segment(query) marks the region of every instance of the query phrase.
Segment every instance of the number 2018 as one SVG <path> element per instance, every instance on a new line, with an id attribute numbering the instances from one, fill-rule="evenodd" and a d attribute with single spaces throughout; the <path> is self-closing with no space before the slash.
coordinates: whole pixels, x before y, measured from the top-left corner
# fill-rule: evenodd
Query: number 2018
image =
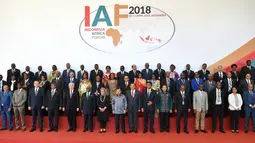
<path id="1" fill-rule="evenodd" d="M 151 7 L 149 6 L 145 6 L 147 7 L 143 6 L 139 7 L 140 6 L 131 6 L 129 7 L 130 11 L 129 14 L 150 14 L 151 12 Z"/>

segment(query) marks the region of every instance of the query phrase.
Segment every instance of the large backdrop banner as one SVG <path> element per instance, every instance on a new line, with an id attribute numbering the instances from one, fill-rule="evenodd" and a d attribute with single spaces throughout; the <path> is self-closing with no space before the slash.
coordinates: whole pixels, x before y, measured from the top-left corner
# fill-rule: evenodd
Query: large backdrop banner
<path id="1" fill-rule="evenodd" d="M 110 65 L 113 71 L 118 71 L 120 65 L 124 65 L 126 70 L 130 70 L 132 64 L 136 64 L 140 70 L 144 67 L 144 63 L 149 62 L 152 69 L 156 68 L 156 63 L 161 63 L 164 69 L 169 70 L 170 64 L 175 64 L 178 72 L 182 71 L 187 63 L 191 64 L 193 70 L 198 70 L 202 63 L 207 63 L 211 70 L 221 63 L 224 67 L 228 67 L 232 63 L 238 63 L 242 64 L 247 59 L 255 60 L 255 25 L 255 0 L 109 0 L 21 0 L 0 0 L 0 36 L 1 60 L 0 73 L 6 76 L 6 70 L 10 68 L 11 63 L 16 63 L 17 67 L 23 71 L 26 65 L 29 65 L 33 71 L 36 71 L 38 65 L 42 65 L 45 71 L 50 71 L 53 64 L 56 64 L 60 70 L 64 69 L 67 62 L 71 63 L 72 68 L 78 70 L 80 64 L 84 64 L 87 71 L 91 70 L 94 64 L 98 63 L 103 70 L 106 65 Z"/>

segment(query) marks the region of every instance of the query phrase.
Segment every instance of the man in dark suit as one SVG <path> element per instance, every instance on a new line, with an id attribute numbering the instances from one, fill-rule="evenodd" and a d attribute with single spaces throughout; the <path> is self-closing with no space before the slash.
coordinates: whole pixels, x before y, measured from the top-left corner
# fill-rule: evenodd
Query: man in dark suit
<path id="1" fill-rule="evenodd" d="M 38 70 L 35 74 L 35 80 L 41 81 L 39 80 L 41 80 L 41 76 L 45 76 L 46 80 L 47 78 L 47 73 L 43 71 L 41 64 L 39 67 L 38 65 Z"/>
<path id="2" fill-rule="evenodd" d="M 161 68 L 161 64 L 159 63 L 157 64 L 157 68 L 158 69 L 154 70 L 154 74 L 156 77 L 156 79 L 160 80 L 160 86 L 161 88 L 164 83 L 165 85 L 165 78 L 166 80 L 165 74 L 165 70 Z"/>
<path id="3" fill-rule="evenodd" d="M 208 76 L 210 73 L 209 69 L 208 71 L 207 69 L 207 65 L 205 62 L 202 66 L 202 69 L 198 71 L 199 77 L 200 78 L 204 81 L 208 80 Z"/>
<path id="4" fill-rule="evenodd" d="M 214 75 L 214 81 L 217 82 L 221 82 L 221 84 L 223 80 L 226 79 L 226 74 L 223 70 L 223 68 L 220 64 L 218 67 L 218 73 L 217 71 Z"/>
<path id="5" fill-rule="evenodd" d="M 32 110 L 32 129 L 29 131 L 32 132 L 36 130 L 36 113 L 38 117 L 39 128 L 40 126 L 40 132 L 43 132 L 43 124 L 42 119 L 41 110 L 45 108 L 44 105 L 45 105 L 44 92 L 39 86 L 39 81 L 34 81 L 34 88 L 31 88 L 29 92 L 28 101 L 28 110 Z"/>
<path id="6" fill-rule="evenodd" d="M 125 88 L 125 84 L 124 77 L 127 76 L 128 76 L 128 74 L 125 70 L 125 68 L 123 65 L 120 67 L 120 71 L 117 73 L 117 77 L 118 85 L 121 89 L 123 91 L 124 86 Z"/>
<path id="7" fill-rule="evenodd" d="M 31 88 L 33 87 L 33 81 L 30 79 L 29 78 L 28 74 L 24 74 L 24 79 L 22 79 L 22 80 L 23 89 L 27 90 L 28 93 L 30 89 Z"/>
<path id="8" fill-rule="evenodd" d="M 136 84 L 132 83 L 130 85 L 130 90 L 127 91 L 126 94 L 127 103 L 128 107 L 127 106 L 128 113 L 128 117 L 129 129 L 130 127 L 129 133 L 133 132 L 138 133 L 138 112 L 140 112 L 141 107 L 140 96 L 140 92 L 136 90 L 135 89 L 135 85 Z"/>
<path id="9" fill-rule="evenodd" d="M 146 133 L 148 130 L 148 116 L 150 116 L 150 131 L 151 133 L 155 133 L 154 126 L 154 119 L 155 109 L 156 95 L 157 95 L 156 91 L 151 88 L 152 84 L 151 82 L 147 82 L 147 87 L 144 91 L 143 89 L 142 96 L 142 103 L 141 101 L 142 112 L 144 112 L 144 129 L 143 133 Z"/>
<path id="10" fill-rule="evenodd" d="M 180 79 L 176 81 L 176 91 L 179 91 L 181 85 L 184 85 L 185 89 L 186 92 L 189 93 L 190 93 L 190 82 L 189 81 L 185 79 L 185 74 L 183 73 L 181 73 L 181 78 Z"/>
<path id="11" fill-rule="evenodd" d="M 136 77 L 137 78 L 138 78 L 138 74 L 141 72 L 138 70 L 137 71 L 137 67 L 134 63 L 132 66 L 132 70 L 128 72 L 130 73 L 128 74 L 130 83 L 134 83 Z"/>
<path id="12" fill-rule="evenodd" d="M 144 69 L 141 71 L 144 79 L 147 81 L 152 79 L 153 70 L 149 68 L 149 63 L 146 63 L 145 65 L 145 69 Z"/>
<path id="13" fill-rule="evenodd" d="M 187 64 L 186 66 L 186 70 L 182 71 L 182 73 L 184 73 L 186 80 L 191 81 L 194 77 L 195 75 L 194 70 L 193 72 L 190 68 L 190 64 Z"/>
<path id="14" fill-rule="evenodd" d="M 88 86 L 86 92 L 82 94 L 81 103 L 81 110 L 84 116 L 84 128 L 83 132 L 89 131 L 87 130 L 90 129 L 90 132 L 93 132 L 93 113 L 95 113 L 95 108 L 96 110 L 95 103 L 96 105 L 95 98 L 95 97 L 92 91 L 91 92 L 91 87 Z"/>
<path id="15" fill-rule="evenodd" d="M 188 126 L 188 112 L 190 112 L 191 108 L 191 100 L 190 96 L 188 92 L 186 92 L 185 87 L 186 86 L 182 85 L 179 87 L 181 88 L 177 90 L 179 91 L 175 93 L 175 112 L 177 113 L 176 122 L 177 133 L 179 134 L 180 132 L 180 123 L 182 116 L 184 119 L 184 132 L 187 134 L 189 134 L 187 126 Z"/>
<path id="16" fill-rule="evenodd" d="M 232 93 L 232 87 L 237 87 L 237 82 L 236 80 L 232 78 L 232 76 L 231 72 L 228 72 L 227 74 L 227 78 L 223 80 L 222 87 L 223 85 L 224 93 L 225 93 L 224 97 L 225 95 L 224 100 L 224 117 L 228 116 L 228 109 L 229 105 L 228 100 L 228 95 Z"/>
<path id="17" fill-rule="evenodd" d="M 51 91 L 48 92 L 46 96 L 46 101 L 45 105 L 46 107 L 46 111 L 48 111 L 49 124 L 49 128 L 48 132 L 52 132 L 53 131 L 58 132 L 59 115 L 59 110 L 61 110 L 62 102 L 63 98 L 62 97 L 62 92 L 58 91 L 56 87 L 56 83 L 52 82 L 51 85 Z"/>
<path id="18" fill-rule="evenodd" d="M 62 92 L 64 88 L 64 83 L 65 85 L 64 80 L 60 75 L 60 72 L 58 71 L 56 71 L 56 77 L 52 80 L 53 81 L 51 82 L 56 84 L 56 89 L 58 92 Z"/>
<path id="19" fill-rule="evenodd" d="M 212 107 L 213 111 L 212 118 L 212 133 L 215 133 L 217 118 L 218 116 L 219 118 L 220 125 L 219 130 L 221 133 L 225 133 L 224 129 L 223 128 L 223 122 L 224 106 L 224 100 L 225 100 L 224 98 L 225 94 L 223 90 L 222 91 L 222 87 L 221 82 L 217 82 L 216 85 L 216 89 L 212 90 L 209 94 L 209 102 L 211 102 Z"/>
<path id="20" fill-rule="evenodd" d="M 74 78 L 75 76 L 75 70 L 71 69 L 71 67 L 70 63 L 66 63 L 66 69 L 62 72 L 62 76 L 66 83 L 68 80 L 69 78 L 70 80 L 70 73 L 73 72 L 74 74 Z"/>
<path id="21" fill-rule="evenodd" d="M 240 74 L 240 78 L 243 79 L 245 78 L 247 74 L 250 74 L 252 77 L 253 73 L 252 72 L 254 68 L 255 67 L 251 66 L 251 60 L 247 60 L 246 63 L 246 65 L 241 68 Z"/>
<path id="22" fill-rule="evenodd" d="M 79 110 L 79 103 L 80 103 L 79 99 L 80 99 L 78 91 L 75 90 L 74 87 L 75 89 L 75 84 L 73 83 L 69 83 L 69 90 L 66 91 L 64 97 L 63 101 L 63 105 L 62 110 L 67 112 L 66 113 L 68 119 L 69 129 L 68 128 L 67 132 L 73 131 L 74 133 L 76 130 L 76 112 L 80 111 Z"/>
<path id="23" fill-rule="evenodd" d="M 243 98 L 245 114 L 245 133 L 248 133 L 249 127 L 250 117 L 252 117 L 252 122 L 253 132 L 255 132 L 255 94 L 254 89 L 252 84 L 249 84 L 248 86 L 248 90 L 244 92 Z"/>
<path id="24" fill-rule="evenodd" d="M 176 89 L 176 84 L 174 80 L 175 79 L 170 78 L 170 73 L 168 72 L 166 72 L 166 77 L 165 82 L 166 80 L 165 85 L 167 85 L 167 92 L 168 92 L 172 95 L 174 95 L 171 97 L 174 97 Z"/>
<path id="25" fill-rule="evenodd" d="M 19 69 L 16 69 L 16 66 L 13 62 L 11 65 L 11 70 L 10 68 L 7 72 L 7 82 L 10 82 L 11 81 L 11 77 L 14 75 L 16 80 L 19 81 L 21 80 L 20 74 L 21 74 Z"/>
<path id="26" fill-rule="evenodd" d="M 82 70 L 78 71 L 77 77 L 78 81 L 79 82 L 83 80 L 83 74 L 86 73 L 88 78 L 88 73 L 85 69 L 84 71 L 85 68 L 83 64 L 81 66 L 80 64 L 80 69 Z"/>
<path id="27" fill-rule="evenodd" d="M 231 69 L 232 79 L 233 79 L 237 81 L 237 85 L 239 82 L 240 76 L 240 72 L 237 71 L 237 65 L 236 64 L 232 64 L 231 66 L 232 70 Z"/>
<path id="28" fill-rule="evenodd" d="M 30 80 L 32 80 L 33 83 L 34 79 L 34 73 L 30 71 L 30 67 L 28 66 L 26 66 L 25 70 L 22 74 L 22 79 L 24 79 L 24 75 L 27 74 Z"/>
<path id="29" fill-rule="evenodd" d="M 15 75 L 12 75 L 11 79 L 12 80 L 8 82 L 8 86 L 9 86 L 11 92 L 14 92 L 17 88 L 18 81 L 15 79 Z"/>
<path id="30" fill-rule="evenodd" d="M 122 93 L 126 95 L 126 93 L 129 89 L 130 91 L 130 84 L 132 83 L 129 82 L 129 78 L 130 77 L 126 76 L 124 78 L 124 84 L 121 88 L 120 86 Z"/>
<path id="31" fill-rule="evenodd" d="M 69 83 L 74 83 L 75 87 L 74 88 L 75 91 L 77 91 L 79 86 L 79 81 L 75 78 L 75 74 L 72 72 L 70 72 L 69 78 L 66 80 L 65 85 L 65 91 L 69 91 Z"/>
<path id="32" fill-rule="evenodd" d="M 99 69 L 99 65 L 97 64 L 95 64 L 94 67 L 94 69 L 90 71 L 90 80 L 92 84 L 96 82 L 96 76 L 100 76 L 101 80 L 102 83 L 103 71 Z"/>

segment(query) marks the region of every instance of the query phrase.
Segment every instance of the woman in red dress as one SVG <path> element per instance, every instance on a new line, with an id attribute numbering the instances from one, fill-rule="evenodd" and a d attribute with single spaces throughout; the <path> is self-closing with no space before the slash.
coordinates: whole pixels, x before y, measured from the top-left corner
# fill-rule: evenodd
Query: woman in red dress
<path id="1" fill-rule="evenodd" d="M 141 96 L 142 94 L 142 92 L 146 86 L 146 80 L 141 77 L 143 77 L 141 72 L 140 74 L 139 72 L 138 76 L 139 77 L 135 79 L 136 91 L 137 89 L 140 93 Z"/>

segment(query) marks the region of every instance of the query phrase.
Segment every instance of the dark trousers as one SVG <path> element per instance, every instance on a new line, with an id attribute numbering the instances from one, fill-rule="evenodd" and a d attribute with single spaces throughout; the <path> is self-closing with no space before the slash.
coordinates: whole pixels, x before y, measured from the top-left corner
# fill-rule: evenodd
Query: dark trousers
<path id="1" fill-rule="evenodd" d="M 51 109 L 49 110 L 48 111 L 48 115 L 49 123 L 49 127 L 50 129 L 54 129 L 57 130 L 58 129 L 59 119 L 59 109 Z"/>
<path id="2" fill-rule="evenodd" d="M 66 112 L 68 120 L 69 128 L 69 129 L 74 130 L 76 129 L 76 112 L 77 111 L 68 109 Z"/>
<path id="3" fill-rule="evenodd" d="M 238 130 L 239 128 L 239 123 L 240 115 L 240 111 L 230 111 L 230 115 L 231 125 L 231 130 Z"/>
<path id="4" fill-rule="evenodd" d="M 40 108 L 36 109 L 38 108 L 34 108 L 33 110 L 32 108 L 32 129 L 36 129 L 36 114 L 38 116 L 38 120 L 39 128 L 42 129 L 43 129 L 43 125 L 42 121 L 44 120 L 42 120 L 41 109 Z"/>
<path id="5" fill-rule="evenodd" d="M 104 121 L 100 121 L 100 129 L 105 129 L 106 127 L 106 123 L 108 122 Z"/>
<path id="6" fill-rule="evenodd" d="M 245 110 L 245 130 L 248 131 L 249 127 L 250 116 L 251 117 L 252 117 L 253 131 L 255 131 L 255 109 L 249 108 Z"/>
<path id="7" fill-rule="evenodd" d="M 138 125 L 138 111 L 133 108 L 128 111 L 128 117 L 130 131 L 131 130 L 137 131 Z"/>
<path id="8" fill-rule="evenodd" d="M 93 114 L 84 114 L 84 128 L 85 130 L 90 129 L 90 131 L 93 131 Z"/>
<path id="9" fill-rule="evenodd" d="M 169 130 L 170 126 L 169 128 L 169 111 L 165 111 L 167 112 L 160 112 L 160 116 L 159 114 L 160 120 L 160 129 L 163 130 Z"/>
<path id="10" fill-rule="evenodd" d="M 116 131 L 120 131 L 120 126 L 119 128 L 120 123 L 120 119 L 121 121 L 122 131 L 125 131 L 125 119 L 124 114 L 115 114 L 115 121 L 116 127 Z"/>
<path id="11" fill-rule="evenodd" d="M 146 130 L 147 132 L 148 128 L 148 118 L 150 115 L 150 129 L 151 131 L 154 130 L 154 118 L 155 110 L 153 109 L 147 109 L 146 111 L 145 109 L 144 116 L 144 130 Z"/>
<path id="12" fill-rule="evenodd" d="M 222 105 L 218 105 L 214 106 L 212 118 L 212 130 L 215 131 L 216 127 L 217 123 L 216 125 L 217 121 L 217 117 L 219 117 L 220 126 L 219 129 L 222 130 L 223 130 L 223 117 L 224 111 Z"/>
<path id="13" fill-rule="evenodd" d="M 177 110 L 176 126 L 178 132 L 179 130 L 180 132 L 180 125 L 181 119 L 183 116 L 184 120 L 184 131 L 187 131 L 188 121 L 188 109 L 186 109 L 182 108 L 181 110 Z"/>

